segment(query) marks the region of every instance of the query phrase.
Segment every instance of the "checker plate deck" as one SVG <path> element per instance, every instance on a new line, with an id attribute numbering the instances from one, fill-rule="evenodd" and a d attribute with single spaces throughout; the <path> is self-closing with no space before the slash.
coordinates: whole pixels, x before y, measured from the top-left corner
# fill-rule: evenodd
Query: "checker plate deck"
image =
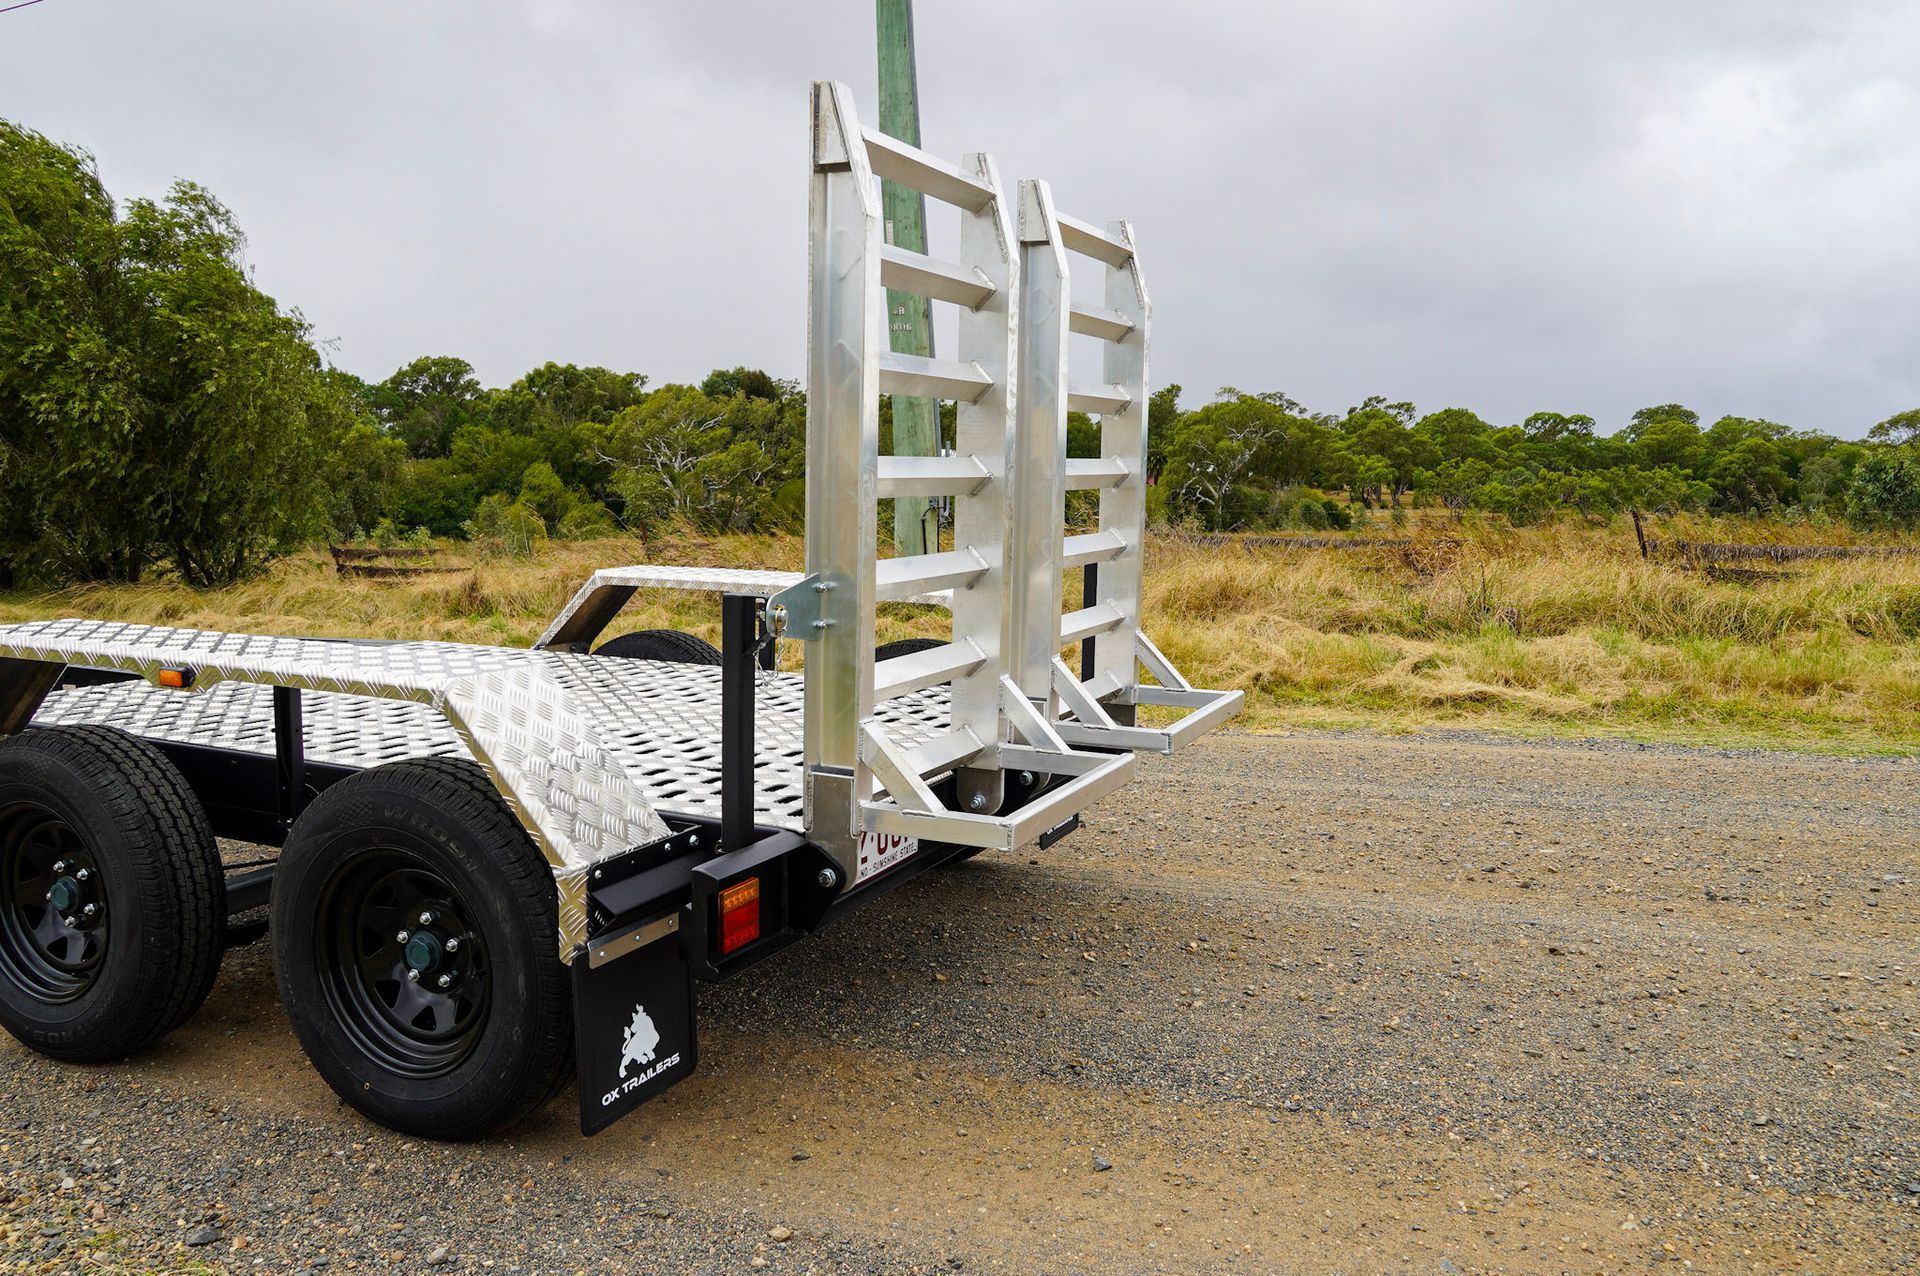
<path id="1" fill-rule="evenodd" d="M 0 628 L 0 646 L 73 651 L 76 665 L 116 646 L 117 630 L 126 630 L 129 649 L 205 666 L 226 658 L 259 672 L 282 663 L 300 675 L 281 680 L 309 687 L 358 681 L 377 695 L 310 689 L 302 697 L 305 752 L 310 761 L 359 769 L 416 757 L 470 756 L 470 750 L 441 711 L 408 689 L 429 668 L 439 676 L 486 682 L 527 665 L 547 675 L 658 812 L 718 818 L 720 811 L 720 672 L 718 667 L 447 643 L 360 644 L 119 626 L 98 622 L 51 622 Z M 153 739 L 273 755 L 272 688 L 261 682 L 219 681 L 198 691 L 182 692 L 134 682 L 58 690 L 48 696 L 33 720 L 38 724 L 102 723 Z M 804 831 L 803 762 L 803 680 L 800 674 L 762 672 L 756 688 L 756 819 L 764 825 Z M 945 687 L 886 702 L 874 715 L 910 746 L 945 732 L 949 718 Z"/>

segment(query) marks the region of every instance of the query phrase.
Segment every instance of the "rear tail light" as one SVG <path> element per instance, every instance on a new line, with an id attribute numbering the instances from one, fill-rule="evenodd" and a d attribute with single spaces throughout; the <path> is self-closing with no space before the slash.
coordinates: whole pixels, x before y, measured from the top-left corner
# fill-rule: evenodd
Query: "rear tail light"
<path id="1" fill-rule="evenodd" d="M 744 879 L 722 889 L 718 896 L 720 915 L 720 955 L 728 955 L 761 937 L 760 880 L 756 877 Z"/>

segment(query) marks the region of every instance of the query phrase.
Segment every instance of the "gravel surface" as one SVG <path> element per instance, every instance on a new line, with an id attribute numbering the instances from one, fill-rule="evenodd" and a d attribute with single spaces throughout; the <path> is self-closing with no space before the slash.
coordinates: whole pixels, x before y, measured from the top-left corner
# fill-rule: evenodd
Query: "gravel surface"
<path id="1" fill-rule="evenodd" d="M 696 1077 L 593 1141 L 576 1136 L 570 1095 L 513 1137 L 465 1148 L 419 1144 L 370 1126 L 340 1106 L 305 1063 L 277 1005 L 265 945 L 233 951 L 207 1009 L 164 1045 L 120 1067 L 61 1067 L 0 1041 L 0 1267 L 10 1270 L 429 1271 L 1623 1271 L 1671 1261 L 1703 1272 L 1920 1269 L 1920 771 L 1910 762 L 1501 741 L 1452 732 L 1447 737 L 1217 736 L 1177 759 L 1148 761 L 1144 779 L 1050 852 L 978 859 L 923 881 L 728 985 L 702 990 L 703 1065 Z"/>

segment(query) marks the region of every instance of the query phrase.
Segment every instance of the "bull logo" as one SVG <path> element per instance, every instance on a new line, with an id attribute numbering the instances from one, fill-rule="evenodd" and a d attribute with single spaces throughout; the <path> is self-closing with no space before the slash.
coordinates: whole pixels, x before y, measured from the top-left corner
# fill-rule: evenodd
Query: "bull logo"
<path id="1" fill-rule="evenodd" d="M 652 1020 L 641 1005 L 636 1005 L 631 1023 L 623 1029 L 623 1045 L 618 1074 L 624 1080 L 630 1065 L 645 1066 L 654 1060 L 660 1036 Z"/>

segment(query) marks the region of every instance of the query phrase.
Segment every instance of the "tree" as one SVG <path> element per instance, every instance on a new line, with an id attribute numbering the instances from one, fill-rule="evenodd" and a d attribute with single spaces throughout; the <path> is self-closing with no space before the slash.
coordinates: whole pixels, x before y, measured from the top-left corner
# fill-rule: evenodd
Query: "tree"
<path id="1" fill-rule="evenodd" d="M 1653 467 L 1673 467 L 1690 471 L 1699 465 L 1705 449 L 1704 437 L 1696 423 L 1676 416 L 1650 421 L 1638 426 L 1632 444 L 1632 454 L 1640 464 Z"/>
<path id="2" fill-rule="evenodd" d="M 1739 512 L 1754 512 L 1772 509 L 1785 503 L 1791 490 L 1792 481 L 1782 464 L 1779 448 L 1769 439 L 1753 436 L 1741 440 L 1718 458 L 1706 476 L 1725 507 Z"/>
<path id="3" fill-rule="evenodd" d="M 1634 412 L 1626 432 L 1630 438 L 1637 438 L 1640 431 L 1653 424 L 1667 422 L 1679 422 L 1698 427 L 1699 414 L 1679 404 L 1665 404 L 1641 408 Z"/>
<path id="4" fill-rule="evenodd" d="M 253 286 L 243 263 L 244 239 L 230 212 L 210 193 L 189 182 L 176 182 L 165 201 L 133 200 L 119 218 L 89 156 L 0 121 L 0 334 L 0 475 L 9 503 L 0 523 L 0 578 L 17 579 L 29 569 L 88 579 L 137 580 L 155 561 L 167 561 L 190 584 L 221 584 L 248 573 L 319 528 L 326 501 L 320 466 L 338 408 L 302 322 Z"/>
<path id="5" fill-rule="evenodd" d="M 1869 438 L 1899 444 L 1911 444 L 1920 439 L 1920 407 L 1898 413 L 1874 425 L 1869 432 Z"/>
<path id="6" fill-rule="evenodd" d="M 374 403 L 386 430 L 403 440 L 414 458 L 448 456 L 457 428 L 471 420 L 482 390 L 471 366 L 466 360 L 450 356 L 425 356 L 411 361 L 375 388 Z"/>
<path id="7" fill-rule="evenodd" d="M 784 400 L 796 392 L 797 388 L 793 383 L 776 379 L 763 371 L 742 366 L 726 370 L 717 369 L 710 373 L 698 389 L 711 399 L 724 399 L 737 395 L 777 402 Z"/>
<path id="8" fill-rule="evenodd" d="M 1183 387 L 1175 382 L 1161 388 L 1150 394 L 1147 415 L 1147 433 L 1146 476 L 1149 483 L 1157 483 L 1166 461 L 1166 449 L 1179 416 L 1179 399 Z"/>
<path id="9" fill-rule="evenodd" d="M 1863 528 L 1913 530 L 1920 526 L 1920 461 L 1907 449 L 1878 449 L 1866 456 L 1856 468 L 1847 498 L 1847 512 L 1850 521 Z"/>

